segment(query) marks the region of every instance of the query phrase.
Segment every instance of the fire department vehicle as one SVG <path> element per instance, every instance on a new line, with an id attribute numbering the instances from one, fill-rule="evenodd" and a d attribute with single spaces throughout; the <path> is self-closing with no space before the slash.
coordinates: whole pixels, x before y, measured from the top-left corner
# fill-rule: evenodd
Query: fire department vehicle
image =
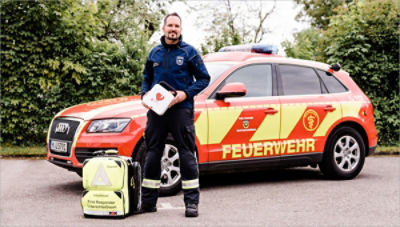
<path id="1" fill-rule="evenodd" d="M 366 156 L 374 152 L 377 144 L 377 133 L 373 116 L 373 107 L 369 99 L 345 71 L 341 70 L 337 64 L 331 66 L 322 63 L 276 56 L 276 47 L 264 45 L 225 47 L 219 52 L 206 55 L 204 61 L 211 77 L 210 85 L 195 98 L 196 153 L 201 173 L 224 171 L 236 171 L 275 167 L 318 166 L 326 176 L 338 179 L 351 179 L 357 176 L 363 167 Z M 48 151 L 47 160 L 56 165 L 81 174 L 82 164 L 86 159 L 94 157 L 96 150 L 116 149 L 120 155 L 131 156 L 143 165 L 146 149 L 143 138 L 147 110 L 143 107 L 139 96 L 129 96 L 91 102 L 67 108 L 56 115 L 52 121 L 48 132 L 47 145 Z M 171 136 L 165 142 L 165 147 L 161 163 L 161 193 L 167 194 L 175 192 L 180 189 L 180 176 L 179 154 Z"/>

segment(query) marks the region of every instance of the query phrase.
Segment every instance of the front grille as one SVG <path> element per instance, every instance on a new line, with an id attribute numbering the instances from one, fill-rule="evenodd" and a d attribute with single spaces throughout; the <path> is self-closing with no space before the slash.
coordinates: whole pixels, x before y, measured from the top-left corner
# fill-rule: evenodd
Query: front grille
<path id="1" fill-rule="evenodd" d="M 113 149 L 117 150 L 117 148 L 75 148 L 75 156 L 80 163 L 82 163 L 87 159 L 89 159 L 95 157 L 97 156 L 94 153 L 94 152 L 103 150 Z"/>
<path id="2" fill-rule="evenodd" d="M 51 124 L 50 131 L 49 142 L 50 152 L 57 155 L 66 156 L 70 156 L 74 137 L 80 124 L 80 120 L 75 120 L 68 118 L 59 118 L 54 120 L 52 126 Z M 61 143 L 65 143 L 67 144 L 67 148 L 66 152 L 58 150 L 52 149 L 52 141 L 55 142 Z"/>

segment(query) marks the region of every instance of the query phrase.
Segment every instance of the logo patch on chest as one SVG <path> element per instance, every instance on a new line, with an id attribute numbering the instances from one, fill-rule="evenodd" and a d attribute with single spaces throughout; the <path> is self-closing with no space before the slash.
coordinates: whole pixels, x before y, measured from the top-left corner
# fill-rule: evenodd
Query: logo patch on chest
<path id="1" fill-rule="evenodd" d="M 182 56 L 177 56 L 176 59 L 176 64 L 179 65 L 183 65 L 184 59 L 184 57 Z"/>

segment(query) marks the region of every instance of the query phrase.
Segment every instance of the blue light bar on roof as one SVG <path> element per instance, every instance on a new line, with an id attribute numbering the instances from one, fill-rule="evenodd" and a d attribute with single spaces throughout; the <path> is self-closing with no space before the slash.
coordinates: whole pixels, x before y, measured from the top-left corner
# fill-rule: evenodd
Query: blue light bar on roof
<path id="1" fill-rule="evenodd" d="M 219 50 L 219 52 L 235 52 L 233 51 L 240 52 L 251 52 L 255 53 L 272 54 L 276 54 L 278 53 L 278 49 L 276 46 L 267 44 L 246 44 L 242 45 L 236 45 L 224 47 Z"/>
<path id="2" fill-rule="evenodd" d="M 257 44 L 253 46 L 253 49 L 252 47 L 253 52 L 260 53 L 277 54 L 278 52 L 278 48 L 276 46 L 272 45 L 261 44 Z"/>

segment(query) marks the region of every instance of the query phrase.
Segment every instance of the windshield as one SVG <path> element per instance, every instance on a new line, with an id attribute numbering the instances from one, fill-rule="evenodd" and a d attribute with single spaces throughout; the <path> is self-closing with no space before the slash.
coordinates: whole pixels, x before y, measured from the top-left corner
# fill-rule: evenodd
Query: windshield
<path id="1" fill-rule="evenodd" d="M 224 63 L 206 62 L 205 64 L 211 78 L 210 79 L 210 84 L 214 82 L 219 76 L 233 65 L 234 64 Z"/>

